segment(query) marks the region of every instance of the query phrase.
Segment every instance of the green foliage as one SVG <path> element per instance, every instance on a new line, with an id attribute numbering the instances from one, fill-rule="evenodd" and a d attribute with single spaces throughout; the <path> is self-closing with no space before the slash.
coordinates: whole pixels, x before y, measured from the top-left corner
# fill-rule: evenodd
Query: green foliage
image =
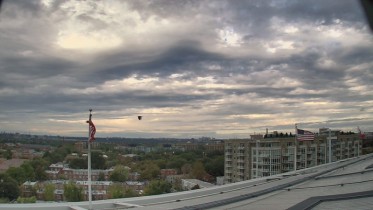
<path id="1" fill-rule="evenodd" d="M 25 182 L 26 180 L 27 182 L 27 178 L 22 167 L 10 167 L 6 172 L 6 173 L 8 176 L 13 178 L 17 183 L 17 185 L 19 185 Z M 32 181 L 31 179 L 30 181 Z"/>
<path id="2" fill-rule="evenodd" d="M 116 165 L 112 173 L 111 174 L 109 179 L 112 181 L 119 182 L 123 182 L 127 180 L 129 172 L 128 169 L 127 169 L 122 165 Z"/>
<path id="3" fill-rule="evenodd" d="M 51 183 L 47 184 L 44 187 L 44 200 L 47 201 L 54 201 L 55 199 L 54 197 L 55 185 Z"/>
<path id="4" fill-rule="evenodd" d="M 167 168 L 174 168 L 180 170 L 181 170 L 181 168 L 184 164 L 188 163 L 186 162 L 188 161 L 180 157 L 175 157 L 177 158 L 174 158 L 170 160 L 169 161 L 167 165 Z"/>
<path id="5" fill-rule="evenodd" d="M 56 150 L 52 152 L 46 151 L 48 152 L 44 153 L 43 158 L 44 159 L 51 163 L 53 163 L 62 162 L 68 154 L 70 154 L 73 150 L 73 145 L 72 143 L 68 144 L 65 143 L 65 144 L 59 146 Z"/>
<path id="6" fill-rule="evenodd" d="M 24 175 L 26 178 L 27 179 L 23 181 L 35 181 L 36 179 L 34 168 L 32 166 L 29 162 L 26 162 L 21 165 L 22 172 L 23 170 Z M 24 182 L 20 183 L 21 184 Z"/>
<path id="7" fill-rule="evenodd" d="M 134 197 L 138 196 L 137 192 L 130 188 L 129 188 L 125 190 L 125 197 Z"/>
<path id="8" fill-rule="evenodd" d="M 181 170 L 182 174 L 186 174 L 184 175 L 189 174 L 192 172 L 192 165 L 188 163 L 184 164 L 181 168 Z"/>
<path id="9" fill-rule="evenodd" d="M 166 168 L 167 162 L 167 160 L 165 159 L 158 159 L 160 160 L 155 160 L 154 162 L 158 167 L 159 168 Z"/>
<path id="10" fill-rule="evenodd" d="M 66 200 L 66 201 L 71 202 L 75 202 L 84 200 L 83 199 L 83 189 L 77 186 L 73 182 L 69 182 L 69 183 L 64 185 L 64 196 Z"/>
<path id="11" fill-rule="evenodd" d="M 47 179 L 47 175 L 45 171 L 46 170 L 49 163 L 46 161 L 42 159 L 36 159 L 29 161 L 25 162 L 19 167 L 13 167 L 9 168 L 6 172 L 6 174 L 13 178 L 17 181 L 19 185 L 24 183 L 26 181 L 38 181 L 36 180 L 42 181 Z"/>
<path id="12" fill-rule="evenodd" d="M 181 179 L 178 178 L 174 180 L 172 184 L 172 186 L 173 190 L 177 191 L 181 191 L 183 190 L 182 187 L 182 183 Z"/>
<path id="13" fill-rule="evenodd" d="M 38 181 L 43 181 L 48 179 L 48 177 L 45 171 L 48 167 L 49 166 L 49 162 L 43 159 L 39 158 L 35 158 L 29 162 L 33 168 L 35 173 L 35 180 Z"/>
<path id="14" fill-rule="evenodd" d="M 7 160 L 12 159 L 12 153 L 10 149 L 7 149 L 4 155 L 4 156 Z"/>
<path id="15" fill-rule="evenodd" d="M 144 194 L 147 195 L 155 195 L 159 194 L 170 193 L 171 191 L 172 185 L 169 183 L 163 180 L 152 180 L 149 185 L 144 189 Z"/>
<path id="16" fill-rule="evenodd" d="M 37 200 L 35 196 L 31 196 L 33 197 L 18 197 L 17 199 L 17 203 L 36 203 L 36 199 Z"/>
<path id="17" fill-rule="evenodd" d="M 160 170 L 159 166 L 151 161 L 147 161 L 142 164 L 142 165 L 140 173 L 141 175 L 141 179 L 144 180 L 151 180 L 158 177 L 160 174 Z"/>
<path id="18" fill-rule="evenodd" d="M 134 190 L 130 189 L 131 188 L 125 189 L 125 188 L 122 184 L 118 183 L 114 183 L 116 184 L 111 185 L 108 190 L 109 198 L 113 199 L 120 198 L 133 197 L 137 196 L 137 194 Z"/>
<path id="19" fill-rule="evenodd" d="M 91 165 L 92 169 L 106 169 L 106 159 L 104 158 L 102 153 L 100 152 L 93 151 L 91 154 Z"/>
<path id="20" fill-rule="evenodd" d="M 74 158 L 69 161 L 69 167 L 73 169 L 87 169 L 88 167 L 88 160 L 85 158 Z"/>
<path id="21" fill-rule="evenodd" d="M 0 197 L 0 203 L 9 203 L 9 199 L 7 198 Z"/>
<path id="22" fill-rule="evenodd" d="M 100 172 L 98 178 L 97 182 L 98 181 L 106 181 L 105 174 L 102 172 Z"/>
<path id="23" fill-rule="evenodd" d="M 0 174 L 0 198 L 4 198 L 7 199 L 11 201 L 17 198 L 19 198 L 18 197 L 20 193 L 17 181 L 8 175 L 6 174 Z"/>
<path id="24" fill-rule="evenodd" d="M 195 161 L 196 159 L 196 154 L 193 152 L 188 152 L 180 154 L 180 158 L 184 159 L 188 162 L 190 163 Z"/>
<path id="25" fill-rule="evenodd" d="M 212 159 L 208 159 L 204 165 L 205 165 L 206 172 L 211 175 L 216 177 L 219 176 L 224 176 L 224 156 L 218 156 Z"/>
<path id="26" fill-rule="evenodd" d="M 124 198 L 125 196 L 125 189 L 122 184 L 118 183 L 114 183 L 116 184 L 111 185 L 108 189 L 109 198 L 113 199 L 120 198 Z"/>
<path id="27" fill-rule="evenodd" d="M 193 178 L 199 179 L 203 179 L 203 178 L 206 174 L 206 173 L 203 163 L 199 161 L 198 161 L 194 163 L 192 169 L 192 174 Z"/>

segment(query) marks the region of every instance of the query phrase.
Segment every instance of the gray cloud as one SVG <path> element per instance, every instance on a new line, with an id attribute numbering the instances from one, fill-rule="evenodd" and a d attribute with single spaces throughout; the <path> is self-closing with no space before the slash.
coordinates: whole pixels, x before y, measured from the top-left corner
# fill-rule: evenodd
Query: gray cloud
<path id="1" fill-rule="evenodd" d="M 2 130 L 19 132 L 21 127 L 30 132 L 41 133 L 45 132 L 63 135 L 85 135 L 85 124 L 79 124 L 86 117 L 88 108 L 93 108 L 97 115 L 97 123 L 101 130 L 96 134 L 103 136 L 137 136 L 192 137 L 206 135 L 217 137 L 247 137 L 249 133 L 262 132 L 264 128 L 292 131 L 294 123 L 303 123 L 304 127 L 315 130 L 319 125 L 349 129 L 358 125 L 364 129 L 372 130 L 370 119 L 373 114 L 372 104 L 373 54 L 373 39 L 368 29 L 359 3 L 352 1 L 239 1 L 109 1 L 86 2 L 72 1 L 54 1 L 49 4 L 36 1 L 5 1 L 2 9 L 0 27 L 0 116 Z M 137 113 L 145 114 L 147 120 L 141 124 L 129 123 L 131 116 Z"/>

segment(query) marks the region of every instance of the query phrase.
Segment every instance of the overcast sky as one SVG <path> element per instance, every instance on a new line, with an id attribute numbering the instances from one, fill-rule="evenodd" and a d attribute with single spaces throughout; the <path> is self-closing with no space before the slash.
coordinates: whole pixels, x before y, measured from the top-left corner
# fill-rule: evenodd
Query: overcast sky
<path id="1" fill-rule="evenodd" d="M 97 136 L 197 138 L 203 136 L 219 138 L 245 138 L 254 133 L 264 133 L 266 129 L 294 133 L 294 124 L 298 122 L 298 127 L 316 132 L 320 127 L 356 131 L 357 125 L 364 131 L 373 131 L 373 39 L 358 0 L 316 0 L 310 1 L 264 0 L 181 0 L 177 1 L 155 0 L 132 1 L 114 0 L 96 1 L 4 0 L 0 17 L 0 131 L 71 136 L 87 136 L 89 108 L 93 108 L 93 121 L 97 128 Z M 137 115 L 142 115 L 144 120 L 137 120 Z"/>

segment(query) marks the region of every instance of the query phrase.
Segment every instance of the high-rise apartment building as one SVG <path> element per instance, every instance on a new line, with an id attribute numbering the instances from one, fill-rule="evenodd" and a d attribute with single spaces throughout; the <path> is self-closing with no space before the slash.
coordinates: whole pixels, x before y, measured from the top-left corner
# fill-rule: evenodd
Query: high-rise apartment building
<path id="1" fill-rule="evenodd" d="M 298 170 L 326 163 L 361 155 L 362 148 L 360 139 L 358 134 L 350 133 L 345 133 L 338 131 L 332 131 L 328 129 L 320 129 L 319 134 L 316 135 L 314 140 L 310 141 L 297 141 L 293 135 L 275 133 L 264 135 L 252 135 L 250 139 L 229 140 L 225 141 L 225 176 L 224 174 L 225 183 L 230 183 L 247 180 L 254 178 L 269 176 L 294 170 L 295 165 Z M 295 161 L 295 153 L 296 155 L 296 164 Z M 331 147 L 329 148 L 329 141 Z"/>

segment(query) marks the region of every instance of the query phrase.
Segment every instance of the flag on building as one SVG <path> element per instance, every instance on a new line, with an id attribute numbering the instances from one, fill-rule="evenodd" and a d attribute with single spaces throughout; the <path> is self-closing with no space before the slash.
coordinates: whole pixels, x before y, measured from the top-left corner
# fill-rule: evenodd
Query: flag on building
<path id="1" fill-rule="evenodd" d="M 306 130 L 298 129 L 297 127 L 296 132 L 296 139 L 299 141 L 305 141 L 314 140 L 315 138 L 315 137 L 314 133 L 311 132 Z"/>
<path id="2" fill-rule="evenodd" d="M 96 132 L 96 130 L 95 126 L 91 120 L 87 121 L 88 124 L 89 122 L 89 141 L 91 142 L 95 140 L 95 137 L 94 136 Z"/>

